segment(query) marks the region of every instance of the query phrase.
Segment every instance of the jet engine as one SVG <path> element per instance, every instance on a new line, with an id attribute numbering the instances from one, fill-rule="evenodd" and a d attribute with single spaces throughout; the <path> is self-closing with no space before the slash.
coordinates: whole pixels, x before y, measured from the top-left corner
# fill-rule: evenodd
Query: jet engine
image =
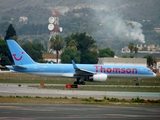
<path id="1" fill-rule="evenodd" d="M 98 82 L 103 82 L 107 80 L 107 75 L 105 74 L 95 74 L 94 76 L 93 74 L 92 80 Z"/>

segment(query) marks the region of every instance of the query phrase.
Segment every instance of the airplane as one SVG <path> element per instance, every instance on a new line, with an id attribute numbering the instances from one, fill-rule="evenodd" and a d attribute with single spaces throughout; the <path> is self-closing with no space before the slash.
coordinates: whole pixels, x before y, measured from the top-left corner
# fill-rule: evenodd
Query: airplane
<path id="1" fill-rule="evenodd" d="M 136 85 L 138 86 L 140 82 L 139 81 L 140 78 L 144 78 L 155 77 L 156 75 L 152 70 L 144 66 L 137 65 L 133 65 L 109 64 L 75 64 L 74 60 L 72 60 L 72 64 L 56 64 L 50 63 L 52 64 L 44 63 L 38 63 L 33 60 L 21 47 L 15 40 L 9 39 L 10 40 L 6 40 L 13 59 L 15 65 L 7 65 L 6 67 L 10 69 L 11 70 L 18 72 L 30 74 L 42 76 L 59 77 L 65 77 L 76 78 L 76 81 L 73 83 L 77 85 L 79 84 L 84 85 L 86 80 L 87 81 L 104 82 L 108 79 L 106 78 L 119 77 L 126 77 L 137 78 L 137 82 Z"/>

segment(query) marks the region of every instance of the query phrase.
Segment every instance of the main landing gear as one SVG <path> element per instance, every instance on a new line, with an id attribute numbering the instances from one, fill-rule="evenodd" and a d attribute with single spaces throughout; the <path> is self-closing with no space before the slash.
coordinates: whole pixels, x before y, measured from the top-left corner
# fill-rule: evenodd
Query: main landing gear
<path id="1" fill-rule="evenodd" d="M 85 85 L 85 84 L 84 80 L 81 80 L 81 78 L 77 78 L 77 80 L 73 83 L 76 85 Z"/>
<path id="2" fill-rule="evenodd" d="M 140 82 L 141 78 L 137 78 L 137 81 L 136 86 L 139 86 L 140 84 Z"/>

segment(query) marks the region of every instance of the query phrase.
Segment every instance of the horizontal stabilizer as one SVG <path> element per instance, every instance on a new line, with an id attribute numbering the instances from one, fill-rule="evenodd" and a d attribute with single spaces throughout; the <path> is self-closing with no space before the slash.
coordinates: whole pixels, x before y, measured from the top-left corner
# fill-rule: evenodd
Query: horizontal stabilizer
<path id="1" fill-rule="evenodd" d="M 15 68 L 26 70 L 28 68 L 21 66 L 17 65 L 13 65 L 14 69 Z"/>

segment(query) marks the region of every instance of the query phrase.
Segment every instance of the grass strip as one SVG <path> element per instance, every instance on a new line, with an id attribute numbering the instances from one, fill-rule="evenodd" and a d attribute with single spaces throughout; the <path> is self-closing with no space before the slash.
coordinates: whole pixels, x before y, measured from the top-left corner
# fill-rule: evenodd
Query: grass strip
<path id="1" fill-rule="evenodd" d="M 140 99 L 139 97 L 130 99 L 127 100 L 127 99 L 108 98 L 105 95 L 103 99 L 96 99 L 92 97 L 86 98 L 80 98 L 74 97 L 70 98 L 64 97 L 55 98 L 51 97 L 42 97 L 38 96 L 34 97 L 28 96 L 0 96 L 0 103 L 23 103 L 28 104 L 26 103 L 39 104 L 98 104 L 107 105 L 111 104 L 120 105 L 142 105 L 151 106 L 160 106 L 160 99 L 158 100 L 153 100 L 147 99 L 149 100 Z"/>

